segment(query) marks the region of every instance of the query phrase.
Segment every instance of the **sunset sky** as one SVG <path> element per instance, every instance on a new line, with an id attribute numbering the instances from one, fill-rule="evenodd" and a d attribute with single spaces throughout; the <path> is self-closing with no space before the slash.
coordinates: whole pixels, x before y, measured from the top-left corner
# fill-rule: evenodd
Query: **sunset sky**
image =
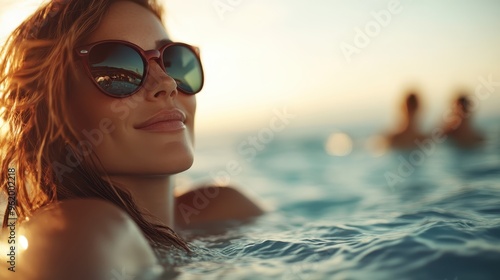
<path id="1" fill-rule="evenodd" d="M 392 123 L 404 90 L 412 86 L 421 92 L 424 108 L 429 110 L 425 121 L 437 123 L 457 88 L 466 88 L 472 93 L 479 85 L 482 94 L 477 113 L 480 119 L 500 115 L 500 1 L 436 0 L 411 1 L 365 0 L 347 1 L 317 0 L 313 1 L 297 0 L 165 0 L 167 27 L 173 39 L 200 46 L 206 73 L 206 87 L 198 96 L 197 130 L 202 133 L 214 133 L 230 130 L 246 130 L 257 129 L 268 123 L 275 109 L 294 112 L 296 126 L 327 123 L 335 124 L 364 123 Z M 2 38 L 36 7 L 40 1 L 19 1 L 0 1 L 3 7 L 0 13 L 0 34 Z M 491 80 L 489 87 L 480 81 Z"/>

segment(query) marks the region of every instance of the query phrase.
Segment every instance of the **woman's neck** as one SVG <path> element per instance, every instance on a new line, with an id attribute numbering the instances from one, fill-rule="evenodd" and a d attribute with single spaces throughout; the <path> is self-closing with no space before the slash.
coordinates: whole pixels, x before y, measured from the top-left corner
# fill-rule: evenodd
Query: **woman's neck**
<path id="1" fill-rule="evenodd" d="M 111 180 L 128 191 L 133 197 L 134 201 L 141 210 L 151 215 L 162 223 L 172 228 L 174 227 L 174 195 L 173 188 L 170 181 L 170 176 L 149 176 L 140 177 L 136 176 L 130 177 L 117 176 L 115 177 L 111 177 Z M 146 216 L 147 221 L 155 222 L 152 220 Z"/>

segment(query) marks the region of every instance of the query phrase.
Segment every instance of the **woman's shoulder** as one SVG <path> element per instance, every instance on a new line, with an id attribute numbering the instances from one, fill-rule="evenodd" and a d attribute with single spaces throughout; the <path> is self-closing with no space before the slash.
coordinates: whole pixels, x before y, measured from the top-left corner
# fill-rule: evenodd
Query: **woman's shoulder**
<path id="1" fill-rule="evenodd" d="M 16 272 L 5 275 L 17 279 L 107 279 L 113 272 L 121 273 L 124 268 L 130 269 L 131 273 L 156 264 L 156 259 L 150 247 L 138 227 L 126 213 L 111 203 L 94 199 L 81 199 L 55 203 L 38 211 L 27 221 L 9 230 L 11 235 L 20 243 L 13 244 L 16 255 L 11 265 Z"/>
<path id="2" fill-rule="evenodd" d="M 134 225 L 130 217 L 123 211 L 112 203 L 103 200 L 95 199 L 72 199 L 51 204 L 36 211 L 35 214 L 21 224 L 21 228 L 28 234 L 34 232 L 38 235 L 45 235 L 62 238 L 62 241 L 67 240 L 72 241 L 76 238 L 85 236 L 90 241 L 96 238 L 100 238 L 105 231 L 109 237 L 120 229 L 132 229 Z"/>
<path id="3" fill-rule="evenodd" d="M 261 207 L 251 199 L 236 188 L 232 187 L 208 186 L 203 186 L 187 192 L 177 197 L 176 196 L 175 211 L 176 226 L 186 227 L 204 223 L 224 221 L 227 220 L 244 220 L 249 218 L 258 216 L 264 213 Z"/>
<path id="4" fill-rule="evenodd" d="M 34 225 L 40 220 L 50 217 L 52 218 L 56 215 L 62 218 L 79 218 L 88 219 L 97 218 L 94 216 L 98 216 L 116 219 L 122 221 L 127 219 L 126 213 L 112 203 L 99 199 L 70 199 L 51 204 L 36 211 L 34 215 L 24 224 L 28 226 Z"/>

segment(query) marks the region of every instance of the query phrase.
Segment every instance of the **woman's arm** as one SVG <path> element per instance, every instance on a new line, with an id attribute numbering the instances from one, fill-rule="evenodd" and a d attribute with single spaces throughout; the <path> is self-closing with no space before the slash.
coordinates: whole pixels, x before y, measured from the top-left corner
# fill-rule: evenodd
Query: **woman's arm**
<path id="1" fill-rule="evenodd" d="M 184 194 L 176 198 L 175 209 L 175 216 L 176 226 L 183 227 L 193 226 L 198 224 L 223 221 L 228 220 L 243 220 L 258 216 L 264 213 L 261 207 L 259 206 L 249 198 L 233 187 L 226 187 L 208 186 L 195 189 Z"/>
<path id="2" fill-rule="evenodd" d="M 49 279 L 53 280 L 64 279 L 102 279 L 107 280 L 121 277 L 127 280 L 126 275 L 133 276 L 146 268 L 153 267 L 157 264 L 157 260 L 151 248 L 135 223 L 122 211 L 110 203 L 98 200 L 72 200 L 59 203 L 44 210 L 33 216 L 30 221 L 22 224 L 16 232 L 17 238 L 22 235 L 28 240 L 28 247 L 24 251 L 18 243 L 15 265 L 15 272 L 9 271 L 5 264 L 10 265 L 3 259 L 7 255 L 1 252 L 1 279 Z M 2 237 L 2 244 L 7 239 Z"/>

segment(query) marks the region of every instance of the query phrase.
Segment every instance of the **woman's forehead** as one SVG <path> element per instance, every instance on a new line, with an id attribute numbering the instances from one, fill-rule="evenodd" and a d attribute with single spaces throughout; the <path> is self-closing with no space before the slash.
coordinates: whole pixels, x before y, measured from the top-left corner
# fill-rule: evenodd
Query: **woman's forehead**
<path id="1" fill-rule="evenodd" d="M 97 29 L 89 38 L 87 43 L 91 43 L 104 40 L 122 40 L 131 42 L 145 49 L 151 49 L 158 48 L 161 43 L 169 38 L 167 33 L 163 24 L 153 12 L 142 6 L 130 1 L 115 1 L 110 7 Z"/>

